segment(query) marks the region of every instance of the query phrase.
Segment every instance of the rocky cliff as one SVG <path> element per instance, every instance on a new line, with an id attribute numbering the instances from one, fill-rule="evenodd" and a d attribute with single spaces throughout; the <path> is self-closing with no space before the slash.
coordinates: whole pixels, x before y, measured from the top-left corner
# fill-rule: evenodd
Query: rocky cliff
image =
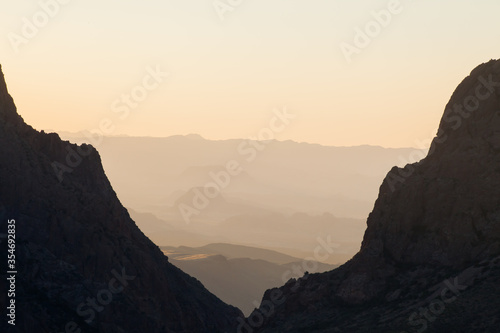
<path id="1" fill-rule="evenodd" d="M 16 227 L 16 264 L 17 274 L 15 287 L 16 317 L 15 328 L 6 322 L 7 293 L 6 270 L 7 256 L 1 258 L 0 304 L 2 316 L 0 331 L 7 332 L 235 332 L 236 318 L 242 314 L 238 309 L 227 305 L 206 290 L 200 282 L 171 265 L 163 254 L 137 227 L 119 201 L 104 173 L 98 152 L 89 145 L 77 146 L 61 140 L 57 134 L 41 133 L 28 126 L 18 114 L 12 98 L 9 94 L 0 67 L 0 234 L 7 234 L 7 221 L 14 219 Z M 6 252 L 6 239 L 2 239 L 2 257 Z"/>
<path id="2" fill-rule="evenodd" d="M 500 61 L 491 61 L 479 66 L 458 86 L 446 108 L 436 137 L 426 158 L 419 162 L 402 168 L 392 168 L 380 188 L 379 196 L 367 221 L 367 228 L 360 251 L 352 260 L 334 271 L 322 274 L 307 275 L 298 280 L 291 280 L 281 288 L 267 291 L 260 307 L 244 323 L 240 323 L 238 332 L 477 332 L 498 332 L 500 325 L 500 217 Z"/>

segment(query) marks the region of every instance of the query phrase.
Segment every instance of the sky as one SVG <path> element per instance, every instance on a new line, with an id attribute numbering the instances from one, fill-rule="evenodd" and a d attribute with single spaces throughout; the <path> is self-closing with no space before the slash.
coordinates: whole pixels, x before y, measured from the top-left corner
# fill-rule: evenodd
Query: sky
<path id="1" fill-rule="evenodd" d="M 271 124 L 277 109 L 293 115 L 283 128 L 272 133 L 276 139 L 340 146 L 373 145 L 423 148 L 435 134 L 446 103 L 457 85 L 479 64 L 500 57 L 500 2 L 493 0 L 474 1 L 346 0 L 148 0 L 44 0 L 38 1 L 16 0 L 3 4 L 0 13 L 0 59 L 9 89 L 23 118 L 38 130 L 75 132 L 84 130 L 113 135 L 158 136 L 197 133 L 208 139 L 223 139 L 256 137 Z"/>

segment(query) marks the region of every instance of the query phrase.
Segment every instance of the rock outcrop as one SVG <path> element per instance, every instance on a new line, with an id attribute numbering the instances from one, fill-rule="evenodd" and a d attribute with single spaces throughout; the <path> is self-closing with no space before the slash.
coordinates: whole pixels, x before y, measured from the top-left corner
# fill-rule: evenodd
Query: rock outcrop
<path id="1" fill-rule="evenodd" d="M 2 316 L 0 332 L 217 332 L 234 332 L 241 311 L 224 303 L 205 289 L 201 283 L 173 266 L 163 254 L 137 227 L 119 201 L 104 172 L 98 152 L 90 145 L 77 146 L 61 140 L 57 134 L 38 132 L 24 122 L 17 112 L 13 100 L 9 94 L 0 67 L 0 234 L 7 233 L 7 220 L 16 219 L 16 268 L 18 272 L 16 279 L 16 327 L 7 324 L 5 310 L 7 306 L 6 256 L 2 259 L 0 304 Z M 2 254 L 6 253 L 6 241 L 2 240 Z"/>
<path id="2" fill-rule="evenodd" d="M 381 186 L 378 199 L 367 221 L 367 229 L 359 253 L 343 266 L 331 272 L 305 276 L 297 281 L 291 280 L 283 288 L 266 291 L 260 308 L 251 315 L 245 324 L 240 323 L 238 332 L 485 332 L 498 332 L 500 325 L 500 202 L 500 61 L 491 61 L 477 67 L 458 87 L 451 97 L 428 155 L 420 162 L 391 170 Z"/>

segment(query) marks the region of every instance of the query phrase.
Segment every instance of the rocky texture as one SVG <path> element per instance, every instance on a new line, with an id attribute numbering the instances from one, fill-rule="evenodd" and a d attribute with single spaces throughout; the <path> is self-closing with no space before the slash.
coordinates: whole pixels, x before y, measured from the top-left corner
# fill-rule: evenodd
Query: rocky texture
<path id="1" fill-rule="evenodd" d="M 201 283 L 173 266 L 163 254 L 137 227 L 119 201 L 104 173 L 99 155 L 93 147 L 87 145 L 77 146 L 61 140 L 57 134 L 41 133 L 28 126 L 18 114 L 0 70 L 0 233 L 6 233 L 7 219 L 16 219 L 16 251 L 18 271 L 16 287 L 17 318 L 15 330 L 5 323 L 6 285 L 5 275 L 1 276 L 0 306 L 1 310 L 0 331 L 7 332 L 234 332 L 237 317 L 242 314 L 239 310 L 225 304 L 205 289 Z M 101 304 L 93 312 L 90 306 L 80 306 L 87 302 L 87 298 L 96 298 Z M 56 171 L 61 169 L 63 164 L 66 172 L 58 177 Z M 1 253 L 6 253 L 4 240 Z M 60 163 L 55 171 L 54 162 Z M 7 270 L 2 266 L 1 275 Z M 6 258 L 1 259 L 3 266 Z"/>
<path id="2" fill-rule="evenodd" d="M 379 196 L 367 221 L 367 228 L 360 252 L 346 264 L 331 272 L 306 276 L 302 279 L 289 281 L 284 287 L 266 292 L 260 309 L 255 311 L 247 321 L 247 326 L 240 325 L 240 332 L 442 332 L 498 332 L 500 325 L 500 207 L 500 61 L 492 61 L 477 67 L 458 87 L 451 98 L 427 157 L 420 162 L 391 170 L 381 186 Z"/>

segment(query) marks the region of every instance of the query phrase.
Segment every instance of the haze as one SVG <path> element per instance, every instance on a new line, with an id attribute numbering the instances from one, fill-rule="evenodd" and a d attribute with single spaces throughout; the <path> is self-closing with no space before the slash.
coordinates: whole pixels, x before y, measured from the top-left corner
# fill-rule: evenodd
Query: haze
<path id="1" fill-rule="evenodd" d="M 73 1 L 61 6 L 57 13 L 37 34 L 15 52 L 8 37 L 12 33 L 21 34 L 24 16 L 29 19 L 40 10 L 39 2 L 27 1 L 10 2 L 0 13 L 0 47 L 5 73 L 10 78 L 9 87 L 25 120 L 38 129 L 73 132 L 96 129 L 103 118 L 110 118 L 115 126 L 111 134 L 164 137 L 176 134 L 198 133 L 209 139 L 248 138 L 267 124 L 274 108 L 286 107 L 298 117 L 278 138 L 337 146 L 368 144 L 390 147 L 416 146 L 431 139 L 446 102 L 457 83 L 477 64 L 497 56 L 500 50 L 498 29 L 492 29 L 489 22 L 496 22 L 500 4 L 496 1 L 401 1 L 401 10 L 370 44 L 348 62 L 340 48 L 341 42 L 353 43 L 356 27 L 362 28 L 373 19 L 371 12 L 388 9 L 388 1 L 267 1 L 261 0 L 243 1 L 221 20 L 210 1 Z M 111 110 L 113 102 L 141 82 L 148 68 L 158 66 L 171 75 L 123 120 Z"/>

